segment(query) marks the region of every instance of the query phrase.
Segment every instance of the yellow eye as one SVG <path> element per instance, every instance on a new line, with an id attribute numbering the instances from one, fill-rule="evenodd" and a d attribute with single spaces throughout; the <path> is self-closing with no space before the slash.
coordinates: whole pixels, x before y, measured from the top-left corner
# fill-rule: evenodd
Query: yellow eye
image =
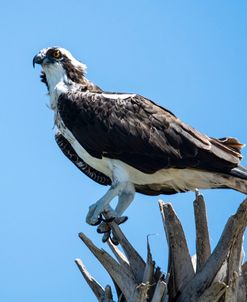
<path id="1" fill-rule="evenodd" d="M 53 57 L 57 59 L 61 58 L 61 52 L 59 50 L 55 50 L 52 54 Z"/>

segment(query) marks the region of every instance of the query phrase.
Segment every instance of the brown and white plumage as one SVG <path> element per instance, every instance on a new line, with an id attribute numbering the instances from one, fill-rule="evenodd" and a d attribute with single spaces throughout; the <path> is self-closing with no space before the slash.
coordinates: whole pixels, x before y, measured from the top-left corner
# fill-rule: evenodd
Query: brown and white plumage
<path id="1" fill-rule="evenodd" d="M 132 200 L 136 191 L 147 195 L 169 194 L 204 188 L 231 188 L 247 194 L 247 169 L 240 166 L 242 144 L 236 138 L 227 138 L 217 139 L 206 136 L 179 120 L 173 113 L 138 94 L 114 93 L 105 92 L 85 78 L 85 65 L 74 59 L 69 52 L 61 48 L 51 47 L 40 51 L 34 58 L 34 63 L 39 63 L 43 66 L 42 81 L 47 85 L 51 100 L 51 107 L 55 113 L 55 121 L 58 129 L 56 140 L 64 153 L 81 171 L 100 184 L 111 185 L 110 189 L 102 199 L 90 208 L 87 221 L 92 224 L 96 223 L 99 215 L 105 208 L 109 209 L 109 204 L 112 198 L 119 195 L 119 203 L 116 209 L 116 215 L 121 215 Z"/>

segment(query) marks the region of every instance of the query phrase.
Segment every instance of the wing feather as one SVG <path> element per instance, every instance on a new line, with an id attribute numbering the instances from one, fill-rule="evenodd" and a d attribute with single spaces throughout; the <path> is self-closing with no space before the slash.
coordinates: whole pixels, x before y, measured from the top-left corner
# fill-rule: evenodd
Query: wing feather
<path id="1" fill-rule="evenodd" d="M 105 93 L 79 92 L 69 92 L 60 96 L 58 102 L 58 111 L 64 123 L 73 134 L 78 141 L 92 156 L 99 158 L 103 156 L 121 160 L 146 173 L 152 173 L 160 169 L 174 167 L 178 168 L 191 167 L 196 167 L 208 170 L 216 170 L 223 171 L 228 170 L 237 165 L 241 159 L 241 155 L 238 148 L 231 148 L 232 141 L 226 140 L 226 142 L 207 137 L 188 125 L 182 122 L 168 110 L 141 96 L 136 94 L 124 96 L 124 94 L 115 95 Z"/>

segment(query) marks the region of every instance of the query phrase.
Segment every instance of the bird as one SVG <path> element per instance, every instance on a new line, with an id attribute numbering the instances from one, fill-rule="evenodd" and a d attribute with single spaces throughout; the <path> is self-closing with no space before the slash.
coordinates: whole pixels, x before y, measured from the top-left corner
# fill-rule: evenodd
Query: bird
<path id="1" fill-rule="evenodd" d="M 96 202 L 90 206 L 86 218 L 86 222 L 91 225 L 98 225 L 98 232 L 108 234 L 105 238 L 109 238 L 109 230 L 106 226 L 107 222 L 114 220 L 119 224 L 127 220 L 127 216 L 122 216 L 133 200 L 136 192 L 147 195 L 173 194 L 201 189 L 230 188 L 247 195 L 247 168 L 239 165 L 242 158 L 241 150 L 244 146 L 235 137 L 214 138 L 203 134 L 182 121 L 170 111 L 147 98 L 135 93 L 106 92 L 86 78 L 86 65 L 75 59 L 69 51 L 61 47 L 54 46 L 42 49 L 33 57 L 33 67 L 37 64 L 41 65 L 41 80 L 47 87 L 50 100 L 50 107 L 54 112 L 54 121 L 56 129 L 55 140 L 66 157 L 82 172 L 100 185 L 110 186 L 107 192 Z M 119 198 L 114 210 L 110 204 L 115 197 Z M 109 220 L 104 220 L 102 213 L 109 213 Z"/>

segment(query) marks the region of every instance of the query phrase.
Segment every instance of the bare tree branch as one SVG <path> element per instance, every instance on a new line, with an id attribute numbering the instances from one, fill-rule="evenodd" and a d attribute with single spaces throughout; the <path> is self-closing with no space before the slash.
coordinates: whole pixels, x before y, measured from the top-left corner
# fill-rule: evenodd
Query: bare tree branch
<path id="1" fill-rule="evenodd" d="M 198 302 L 215 302 L 219 301 L 219 300 L 224 294 L 227 288 L 226 284 L 222 282 L 216 282 L 212 284 L 212 286 L 205 290 L 205 291 L 197 301 Z"/>
<path id="2" fill-rule="evenodd" d="M 146 283 L 148 282 L 151 283 L 153 278 L 154 273 L 154 269 L 155 263 L 152 258 L 152 256 L 150 248 L 149 240 L 147 237 L 147 259 L 144 273 L 143 278 L 143 282 Z"/>
<path id="3" fill-rule="evenodd" d="M 166 295 L 167 291 L 167 286 L 166 282 L 163 281 L 165 280 L 160 279 L 157 284 L 154 292 L 153 297 L 151 301 L 152 302 L 158 302 L 162 301 L 162 298 Z"/>
<path id="4" fill-rule="evenodd" d="M 204 200 L 203 195 L 201 195 L 197 190 L 196 192 L 196 198 L 194 202 L 194 210 L 196 229 L 196 256 L 197 254 L 196 261 L 197 259 L 196 266 L 196 272 L 200 271 L 209 257 L 211 253 L 210 243 L 209 236 L 207 220 L 205 203 Z"/>
<path id="5" fill-rule="evenodd" d="M 176 296 L 189 281 L 193 278 L 194 274 L 194 270 L 192 264 L 186 240 L 181 224 L 172 207 L 170 203 L 165 203 L 160 201 L 159 203 L 163 221 L 164 227 L 169 248 L 168 272 L 170 276 L 168 286 L 170 299 L 174 299 Z"/>
<path id="6" fill-rule="evenodd" d="M 76 263 L 84 278 L 94 293 L 98 301 L 102 301 L 102 297 L 103 298 L 105 293 L 103 288 L 101 286 L 89 273 L 84 265 L 80 259 L 76 259 L 75 262 Z"/>
<path id="7" fill-rule="evenodd" d="M 80 233 L 79 236 L 84 243 L 101 263 L 115 281 L 123 293 L 127 300 L 128 301 L 130 300 L 133 295 L 135 291 L 136 286 L 133 274 L 130 270 L 126 270 L 125 267 L 122 266 L 115 260 L 105 251 L 96 247 L 89 238 L 88 238 L 82 233 Z"/>
<path id="8" fill-rule="evenodd" d="M 118 240 L 118 241 L 123 249 L 126 256 L 128 260 L 133 273 L 135 277 L 136 282 L 139 283 L 142 281 L 145 268 L 145 262 L 139 254 L 133 247 L 127 239 L 123 233 L 120 228 L 116 223 L 112 222 L 110 225 L 112 229 L 112 231 L 114 235 Z"/>
<path id="9" fill-rule="evenodd" d="M 238 209 L 235 215 L 231 216 L 228 221 L 225 227 L 221 237 L 215 249 L 212 254 L 207 261 L 204 267 L 203 271 L 198 272 L 195 276 L 192 281 L 187 283 L 186 287 L 181 294 L 178 299 L 179 302 L 184 301 L 196 301 L 210 285 L 212 283 L 215 276 L 224 262 L 228 255 L 231 247 L 239 236 L 243 236 L 247 221 L 247 198 L 241 204 Z"/>
<path id="10" fill-rule="evenodd" d="M 113 232 L 115 238 L 121 245 L 123 252 L 108 240 L 108 244 L 116 260 L 104 250 L 97 248 L 83 233 L 79 235 L 84 243 L 105 268 L 111 277 L 115 286 L 119 302 L 217 302 L 247 302 L 247 263 L 242 264 L 243 256 L 243 235 L 247 222 L 247 199 L 242 202 L 235 215 L 230 217 L 219 241 L 211 255 L 205 205 L 203 197 L 197 191 L 194 206 L 196 229 L 196 254 L 191 258 L 182 226 L 171 205 L 160 201 L 160 208 L 166 236 L 169 248 L 168 274 L 164 275 L 153 260 L 149 240 L 147 240 L 147 258 L 145 262 L 127 239 L 117 224 L 113 222 L 107 223 Z M 76 258 L 76 263 L 82 274 L 98 300 L 102 302 L 114 302 L 111 288 L 108 284 L 104 289 L 92 278 L 81 261 Z M 192 259 L 197 262 L 197 268 L 195 273 L 192 263 Z"/>

